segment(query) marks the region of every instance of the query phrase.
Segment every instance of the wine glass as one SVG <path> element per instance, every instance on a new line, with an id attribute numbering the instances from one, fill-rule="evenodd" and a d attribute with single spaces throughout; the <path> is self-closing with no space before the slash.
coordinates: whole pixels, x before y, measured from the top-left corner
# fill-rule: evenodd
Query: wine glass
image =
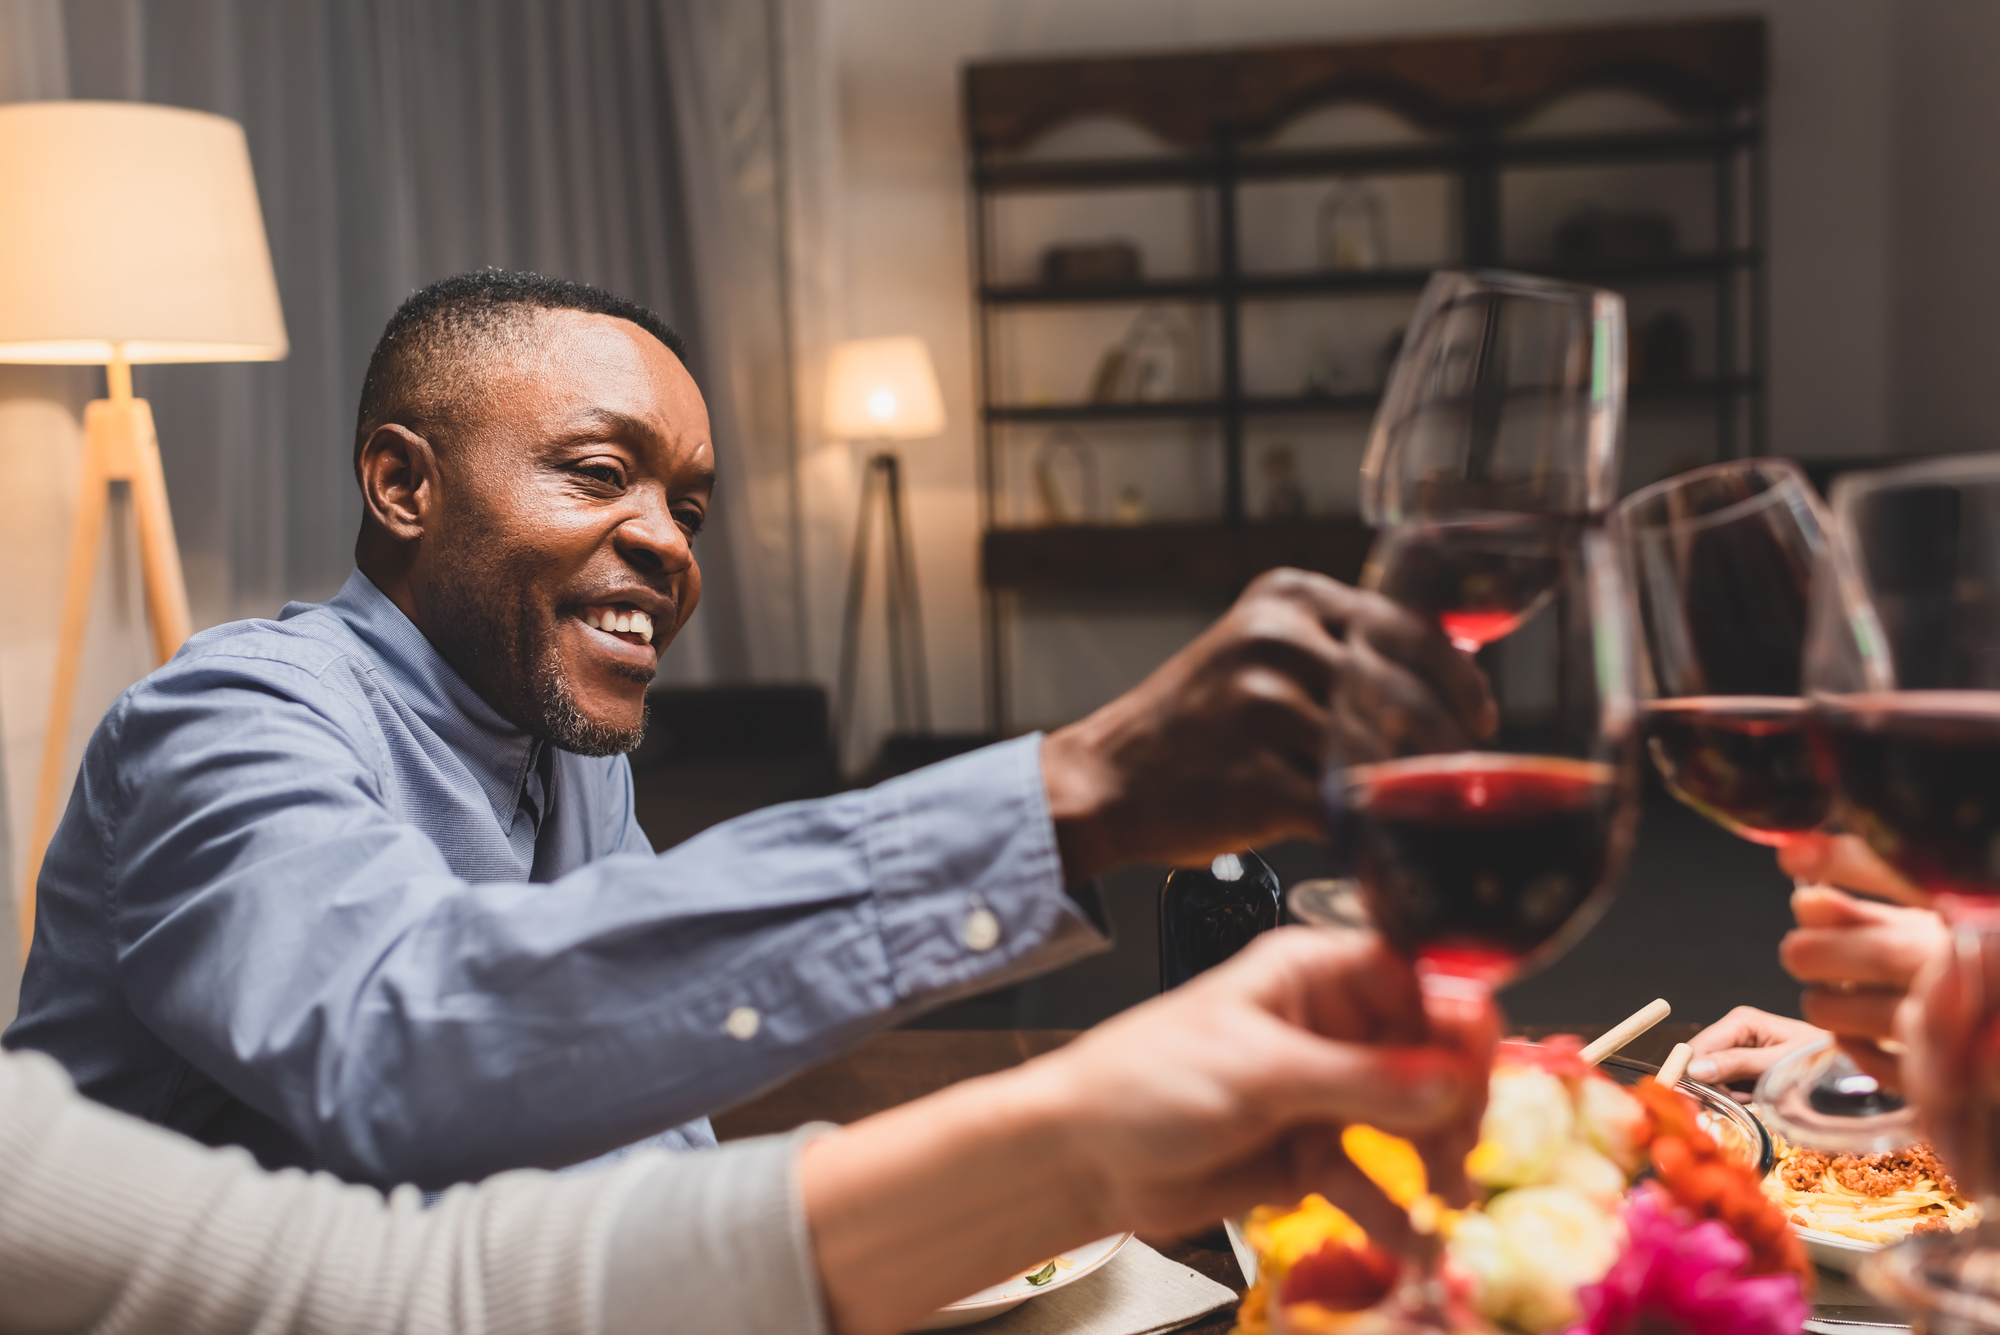
<path id="1" fill-rule="evenodd" d="M 1680 801 L 1739 837 L 1774 848 L 1819 837 L 1833 801 L 1830 778 L 1813 757 L 1800 679 L 1814 567 L 1825 557 L 1827 518 L 1814 490 L 1796 466 L 1784 460 L 1743 460 L 1714 465 L 1670 478 L 1634 493 L 1617 507 L 1616 525 L 1631 576 L 1646 748 L 1668 788 Z M 1866 1153 L 1897 1149 L 1914 1139 L 1914 1112 L 1830 1044 L 1811 1060 L 1776 1066 L 1758 1086 L 1759 1111 L 1786 1137 L 1818 1149 Z"/>
<path id="2" fill-rule="evenodd" d="M 1625 387 L 1625 317 L 1622 297 L 1610 292 L 1512 272 L 1435 273 L 1422 294 L 1385 388 L 1361 471 L 1361 511 L 1371 526 L 1489 522 L 1500 516 L 1577 516 L 1605 514 L 1616 495 Z"/>
<path id="3" fill-rule="evenodd" d="M 1533 684 L 1499 692 L 1500 728 L 1488 745 L 1438 753 L 1409 752 L 1342 765 L 1328 775 L 1329 803 L 1337 813 L 1338 833 L 1375 929 L 1411 958 L 1432 1007 L 1488 1003 L 1492 991 L 1559 956 L 1602 914 L 1628 851 L 1637 811 L 1636 707 L 1628 638 L 1628 600 L 1619 552 L 1601 525 L 1578 525 L 1566 547 L 1550 554 L 1549 591 L 1512 636 L 1486 652 L 1503 657 L 1507 680 Z M 1451 1329 L 1433 1235 L 1377 1319 L 1403 1331 Z M 1348 925 L 1308 896 L 1291 901 L 1299 919 L 1332 928 Z M 1400 532 L 1398 551 L 1420 552 L 1415 535 Z"/>
<path id="4" fill-rule="evenodd" d="M 2000 1328 L 2000 1198 L 1996 1198 L 1990 1081 L 1997 1003 L 1987 965 L 2000 951 L 2000 629 L 2000 458 L 1989 455 L 1936 460 L 1884 471 L 1844 475 L 1831 491 L 1832 539 L 1815 585 L 1804 670 L 1815 746 L 1834 776 L 1834 816 L 1905 877 L 1932 894 L 1952 930 L 1952 952 L 1945 962 L 1976 1021 L 1969 1069 L 1957 1072 L 1969 1106 L 1952 1170 L 1982 1204 L 1982 1223 L 1963 1233 L 1916 1237 L 1869 1260 L 1863 1275 L 1885 1299 L 1924 1311 L 1930 1328 Z M 1947 1054 L 1912 1053 L 1928 1063 Z"/>
<path id="5" fill-rule="evenodd" d="M 1491 743 L 1477 749 L 1400 755 L 1344 765 L 1334 776 L 1343 813 L 1343 840 L 1373 919 L 1393 942 L 1412 956 L 1426 984 L 1459 995 L 1482 995 L 1559 955 L 1600 913 L 1627 851 L 1636 809 L 1636 703 L 1628 646 L 1626 581 L 1619 554 L 1601 525 L 1584 525 L 1564 549 L 1549 552 L 1549 588 L 1525 624 L 1500 647 L 1505 680 L 1524 683 L 1518 691 L 1499 691 L 1500 726 Z M 1419 532 L 1385 535 L 1412 565 L 1427 562 Z"/>

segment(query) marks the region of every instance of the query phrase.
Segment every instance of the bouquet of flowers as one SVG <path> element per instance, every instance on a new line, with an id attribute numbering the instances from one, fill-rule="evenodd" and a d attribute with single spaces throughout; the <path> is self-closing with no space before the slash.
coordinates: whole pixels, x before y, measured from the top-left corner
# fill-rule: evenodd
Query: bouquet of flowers
<path id="1" fill-rule="evenodd" d="M 1444 1242 L 1442 1272 L 1455 1324 L 1535 1335 L 1631 1335 L 1669 1329 L 1695 1335 L 1793 1335 L 1806 1319 L 1810 1264 L 1781 1211 L 1764 1195 L 1755 1166 L 1727 1152 L 1701 1127 L 1693 1100 L 1648 1079 L 1627 1090 L 1580 1060 L 1578 1040 L 1558 1039 L 1542 1045 L 1504 1044 L 1496 1061 L 1479 1143 L 1466 1165 L 1483 1198 L 1465 1212 L 1443 1211 L 1435 1222 Z M 1243 1223 L 1245 1238 L 1258 1253 L 1259 1274 L 1238 1315 L 1238 1335 L 1359 1333 L 1371 1324 L 1364 1314 L 1392 1293 L 1402 1264 L 1370 1241 L 1354 1222 L 1325 1199 L 1314 1195 L 1289 1210 L 1262 1206 Z M 1423 1168 L 1413 1146 L 1371 1128 L 1355 1126 L 1342 1136 L 1349 1157 L 1394 1200 L 1408 1207 L 1426 1200 Z"/>

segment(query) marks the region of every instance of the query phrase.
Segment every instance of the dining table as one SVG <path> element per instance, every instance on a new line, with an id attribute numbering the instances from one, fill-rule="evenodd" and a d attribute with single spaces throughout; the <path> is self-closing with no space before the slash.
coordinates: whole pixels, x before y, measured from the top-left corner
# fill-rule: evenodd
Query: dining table
<path id="1" fill-rule="evenodd" d="M 975 1030 L 907 1030 L 885 1032 L 761 1095 L 711 1119 L 721 1140 L 784 1132 L 811 1120 L 845 1124 L 924 1096 L 955 1083 L 1015 1066 L 1068 1043 L 1080 1031 L 1045 1029 Z M 1242 1295 L 1246 1282 L 1220 1228 L 1188 1239 L 1146 1239 L 1162 1254 Z M 1814 1306 L 1816 1318 L 1833 1320 L 1835 1329 L 1863 1329 L 1839 1321 L 1865 1314 L 1871 1302 L 1847 1277 L 1822 1269 Z M 1636 1060 L 1659 1064 L 1676 1043 L 1690 1040 L 1701 1025 L 1667 1020 L 1633 1039 L 1620 1052 Z M 1536 1040 L 1561 1032 L 1594 1039 L 1605 1025 L 1516 1026 L 1514 1036 Z M 1234 1307 L 1219 1310 L 1181 1329 L 1194 1335 L 1223 1335 L 1234 1327 Z"/>

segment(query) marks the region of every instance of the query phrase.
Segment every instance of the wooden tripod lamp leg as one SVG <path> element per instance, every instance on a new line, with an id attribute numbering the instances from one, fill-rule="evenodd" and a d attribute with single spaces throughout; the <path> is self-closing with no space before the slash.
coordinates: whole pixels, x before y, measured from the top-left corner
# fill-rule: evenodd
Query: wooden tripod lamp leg
<path id="1" fill-rule="evenodd" d="M 190 635 L 191 618 L 150 407 L 146 400 L 131 398 L 129 370 L 119 364 L 110 375 L 112 398 L 91 402 L 86 409 L 83 474 L 80 480 L 60 625 L 56 669 L 26 872 L 18 903 L 20 945 L 24 955 L 32 941 L 38 873 L 62 809 L 62 780 L 110 482 L 128 481 L 136 519 L 151 635 L 157 661 L 164 664 Z"/>
<path id="2" fill-rule="evenodd" d="M 24 956 L 32 940 L 38 873 L 59 814 L 68 731 L 80 669 L 111 473 L 108 441 L 87 416 L 82 474 L 79 482 L 61 614 L 56 666 L 33 825 L 24 879 L 17 904 L 20 946 Z"/>
<path id="3" fill-rule="evenodd" d="M 150 405 L 144 399 L 127 399 L 102 405 L 130 416 L 118 429 L 130 451 L 128 475 L 137 525 L 143 579 L 156 658 L 159 665 L 168 661 L 191 634 L 191 618 L 185 581 L 174 530 Z"/>

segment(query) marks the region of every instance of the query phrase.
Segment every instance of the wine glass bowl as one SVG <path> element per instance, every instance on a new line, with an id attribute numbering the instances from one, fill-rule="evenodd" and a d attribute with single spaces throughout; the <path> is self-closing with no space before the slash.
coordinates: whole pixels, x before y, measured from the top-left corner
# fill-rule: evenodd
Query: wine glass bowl
<path id="1" fill-rule="evenodd" d="M 1614 293 L 1523 274 L 1445 271 L 1434 274 L 1419 301 L 1378 408 L 1361 473 L 1361 514 L 1373 526 L 1507 514 L 1584 515 L 1605 513 L 1615 495 L 1625 386 L 1624 301 Z"/>
<path id="2" fill-rule="evenodd" d="M 1813 572 L 1825 550 L 1826 514 L 1798 467 L 1784 460 L 1749 460 L 1720 464 L 1673 477 L 1636 492 L 1619 505 L 1615 520 L 1631 574 L 1647 749 L 1668 789 L 1681 801 L 1742 838 L 1775 847 L 1815 836 L 1827 819 L 1832 790 L 1808 740 L 1801 674 Z"/>
<path id="3" fill-rule="evenodd" d="M 1515 631 L 1550 599 L 1563 568 L 1564 555 L 1573 547 L 1581 520 L 1527 515 L 1393 526 L 1381 533 L 1362 572 L 1360 585 L 1434 618 L 1454 646 L 1469 655 Z"/>

